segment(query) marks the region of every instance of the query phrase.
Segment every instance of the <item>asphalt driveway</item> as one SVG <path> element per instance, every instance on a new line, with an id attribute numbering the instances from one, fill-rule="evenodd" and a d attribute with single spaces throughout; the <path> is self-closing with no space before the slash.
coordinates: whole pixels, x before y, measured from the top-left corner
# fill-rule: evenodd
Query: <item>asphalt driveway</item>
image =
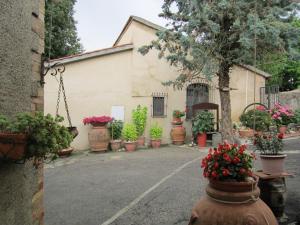
<path id="1" fill-rule="evenodd" d="M 200 160 L 208 151 L 195 148 L 170 146 L 155 150 L 151 149 L 143 150 L 132 153 L 120 152 L 116 153 L 96 154 L 85 152 L 80 153 L 65 159 L 59 159 L 54 163 L 45 165 L 45 225 L 142 225 L 184 225 L 188 223 L 192 207 L 203 194 L 207 181 L 201 176 Z M 286 210 L 290 223 L 296 220 L 296 216 L 300 210 L 300 177 L 287 178 L 288 196 Z M 300 174 L 300 139 L 294 139 L 287 142 L 285 150 L 289 153 L 286 165 L 288 171 Z"/>

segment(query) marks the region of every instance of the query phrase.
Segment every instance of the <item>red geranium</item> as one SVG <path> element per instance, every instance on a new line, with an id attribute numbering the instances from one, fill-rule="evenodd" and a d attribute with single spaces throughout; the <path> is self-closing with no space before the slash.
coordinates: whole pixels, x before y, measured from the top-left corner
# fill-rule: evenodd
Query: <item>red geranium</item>
<path id="1" fill-rule="evenodd" d="M 112 121 L 114 119 L 108 116 L 100 116 L 98 117 L 94 116 L 92 117 L 88 117 L 83 119 L 83 121 L 84 125 L 89 124 L 105 124 Z"/>
<path id="2" fill-rule="evenodd" d="M 204 158 L 203 157 L 201 167 L 204 168 L 203 175 L 208 178 L 212 179 L 223 180 L 229 180 L 244 181 L 247 177 L 252 176 L 252 165 L 255 158 L 254 154 L 247 151 L 246 145 L 239 146 L 235 144 L 233 145 L 226 143 L 218 146 L 218 148 L 212 149 L 209 150 L 209 154 Z"/>

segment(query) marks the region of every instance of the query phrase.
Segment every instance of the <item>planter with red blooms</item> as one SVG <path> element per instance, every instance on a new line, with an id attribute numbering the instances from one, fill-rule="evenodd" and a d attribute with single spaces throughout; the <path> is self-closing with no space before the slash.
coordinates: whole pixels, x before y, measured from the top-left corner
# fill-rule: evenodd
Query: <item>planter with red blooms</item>
<path id="1" fill-rule="evenodd" d="M 244 224 L 277 225 L 277 220 L 270 209 L 259 197 L 260 192 L 257 186 L 258 181 L 258 177 L 252 175 L 252 165 L 255 158 L 253 153 L 248 152 L 245 145 L 232 145 L 225 143 L 217 147 L 219 148 L 210 149 L 208 154 L 202 161 L 203 175 L 210 181 L 206 188 L 206 196 L 201 199 L 192 210 L 192 214 L 188 225 L 221 224 L 239 225 Z"/>
<path id="2" fill-rule="evenodd" d="M 83 122 L 86 126 L 86 124 L 90 124 L 92 125 L 92 129 L 90 130 L 88 134 L 88 138 L 90 146 L 91 151 L 94 152 L 103 152 L 107 151 L 110 139 L 110 135 L 108 130 L 106 126 L 108 123 L 112 121 L 112 118 L 108 116 L 100 116 L 98 117 L 88 117 L 83 120 Z"/>

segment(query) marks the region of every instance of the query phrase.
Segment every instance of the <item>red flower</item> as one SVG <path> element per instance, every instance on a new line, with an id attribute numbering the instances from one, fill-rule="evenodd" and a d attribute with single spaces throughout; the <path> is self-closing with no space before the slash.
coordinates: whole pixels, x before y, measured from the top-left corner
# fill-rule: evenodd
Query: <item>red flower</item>
<path id="1" fill-rule="evenodd" d="M 245 174 L 246 173 L 246 169 L 242 168 L 240 168 L 239 173 L 241 174 Z"/>
<path id="2" fill-rule="evenodd" d="M 214 170 L 211 174 L 211 175 L 213 178 L 217 178 L 218 176 L 217 172 L 215 171 Z"/>
<path id="3" fill-rule="evenodd" d="M 208 163 L 207 165 L 207 161 L 205 157 L 203 160 L 202 158 L 201 168 L 203 168 L 207 167 Z"/>
<path id="4" fill-rule="evenodd" d="M 229 155 L 225 153 L 223 155 L 223 159 L 228 162 L 230 163 L 231 161 L 231 159 Z"/>
<path id="5" fill-rule="evenodd" d="M 228 176 L 229 174 L 229 170 L 227 169 L 223 169 L 222 172 L 223 176 Z"/>
<path id="6" fill-rule="evenodd" d="M 279 135 L 278 133 L 278 138 L 281 139 L 283 139 L 284 135 L 285 134 L 281 133 Z"/>
<path id="7" fill-rule="evenodd" d="M 237 164 L 241 161 L 240 158 L 236 157 L 234 157 L 233 162 L 235 164 Z"/>
<path id="8" fill-rule="evenodd" d="M 214 167 L 216 170 L 219 166 L 219 163 L 217 162 L 214 163 Z"/>

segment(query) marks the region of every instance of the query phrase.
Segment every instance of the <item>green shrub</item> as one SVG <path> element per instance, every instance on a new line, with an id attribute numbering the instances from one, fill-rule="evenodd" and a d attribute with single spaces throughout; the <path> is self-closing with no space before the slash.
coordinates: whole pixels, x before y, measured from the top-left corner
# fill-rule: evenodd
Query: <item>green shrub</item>
<path id="1" fill-rule="evenodd" d="M 114 120 L 108 124 L 108 128 L 110 132 L 111 139 L 113 140 L 117 140 L 121 138 L 122 135 L 123 123 L 124 125 L 123 121 L 119 120 Z"/>
<path id="2" fill-rule="evenodd" d="M 136 127 L 134 124 L 128 123 L 129 124 L 125 124 L 122 131 L 122 135 L 123 139 L 127 142 L 129 141 L 133 142 L 137 140 L 138 136 L 137 132 Z"/>
<path id="3" fill-rule="evenodd" d="M 255 126 L 255 130 L 260 131 L 267 131 L 272 123 L 272 119 L 270 114 L 266 111 L 265 111 L 254 109 L 250 110 L 249 110 L 241 115 L 240 118 L 242 125 L 248 128 L 254 129 L 254 125 Z"/>
<path id="4" fill-rule="evenodd" d="M 138 135 L 138 136 L 142 136 L 144 132 L 146 124 L 147 118 L 147 107 L 142 107 L 139 105 L 138 104 L 137 108 L 132 111 L 132 119 L 133 123 L 136 127 Z"/>
<path id="5" fill-rule="evenodd" d="M 214 114 L 206 110 L 198 113 L 192 120 L 192 127 L 193 135 L 196 136 L 200 133 L 204 133 L 206 132 L 213 131 L 214 129 Z"/>
<path id="6" fill-rule="evenodd" d="M 298 110 L 295 110 L 294 115 L 294 120 L 296 124 L 300 124 L 300 109 L 296 109 Z"/>
<path id="7" fill-rule="evenodd" d="M 157 140 L 161 139 L 163 131 L 162 127 L 161 127 L 157 124 L 155 124 L 151 126 L 150 131 L 150 135 L 151 139 L 156 140 Z"/>
<path id="8" fill-rule="evenodd" d="M 0 132 L 19 133 L 24 133 L 28 135 L 28 139 L 26 149 L 26 153 L 25 158 L 45 158 L 48 154 L 52 155 L 52 158 L 56 158 L 58 151 L 63 149 L 69 147 L 73 139 L 72 135 L 70 133 L 66 127 L 60 124 L 65 119 L 60 116 L 55 117 L 55 118 L 48 114 L 45 117 L 42 112 L 37 112 L 33 114 L 29 113 L 22 113 L 16 116 L 15 120 L 9 120 L 3 116 L 0 116 Z"/>

